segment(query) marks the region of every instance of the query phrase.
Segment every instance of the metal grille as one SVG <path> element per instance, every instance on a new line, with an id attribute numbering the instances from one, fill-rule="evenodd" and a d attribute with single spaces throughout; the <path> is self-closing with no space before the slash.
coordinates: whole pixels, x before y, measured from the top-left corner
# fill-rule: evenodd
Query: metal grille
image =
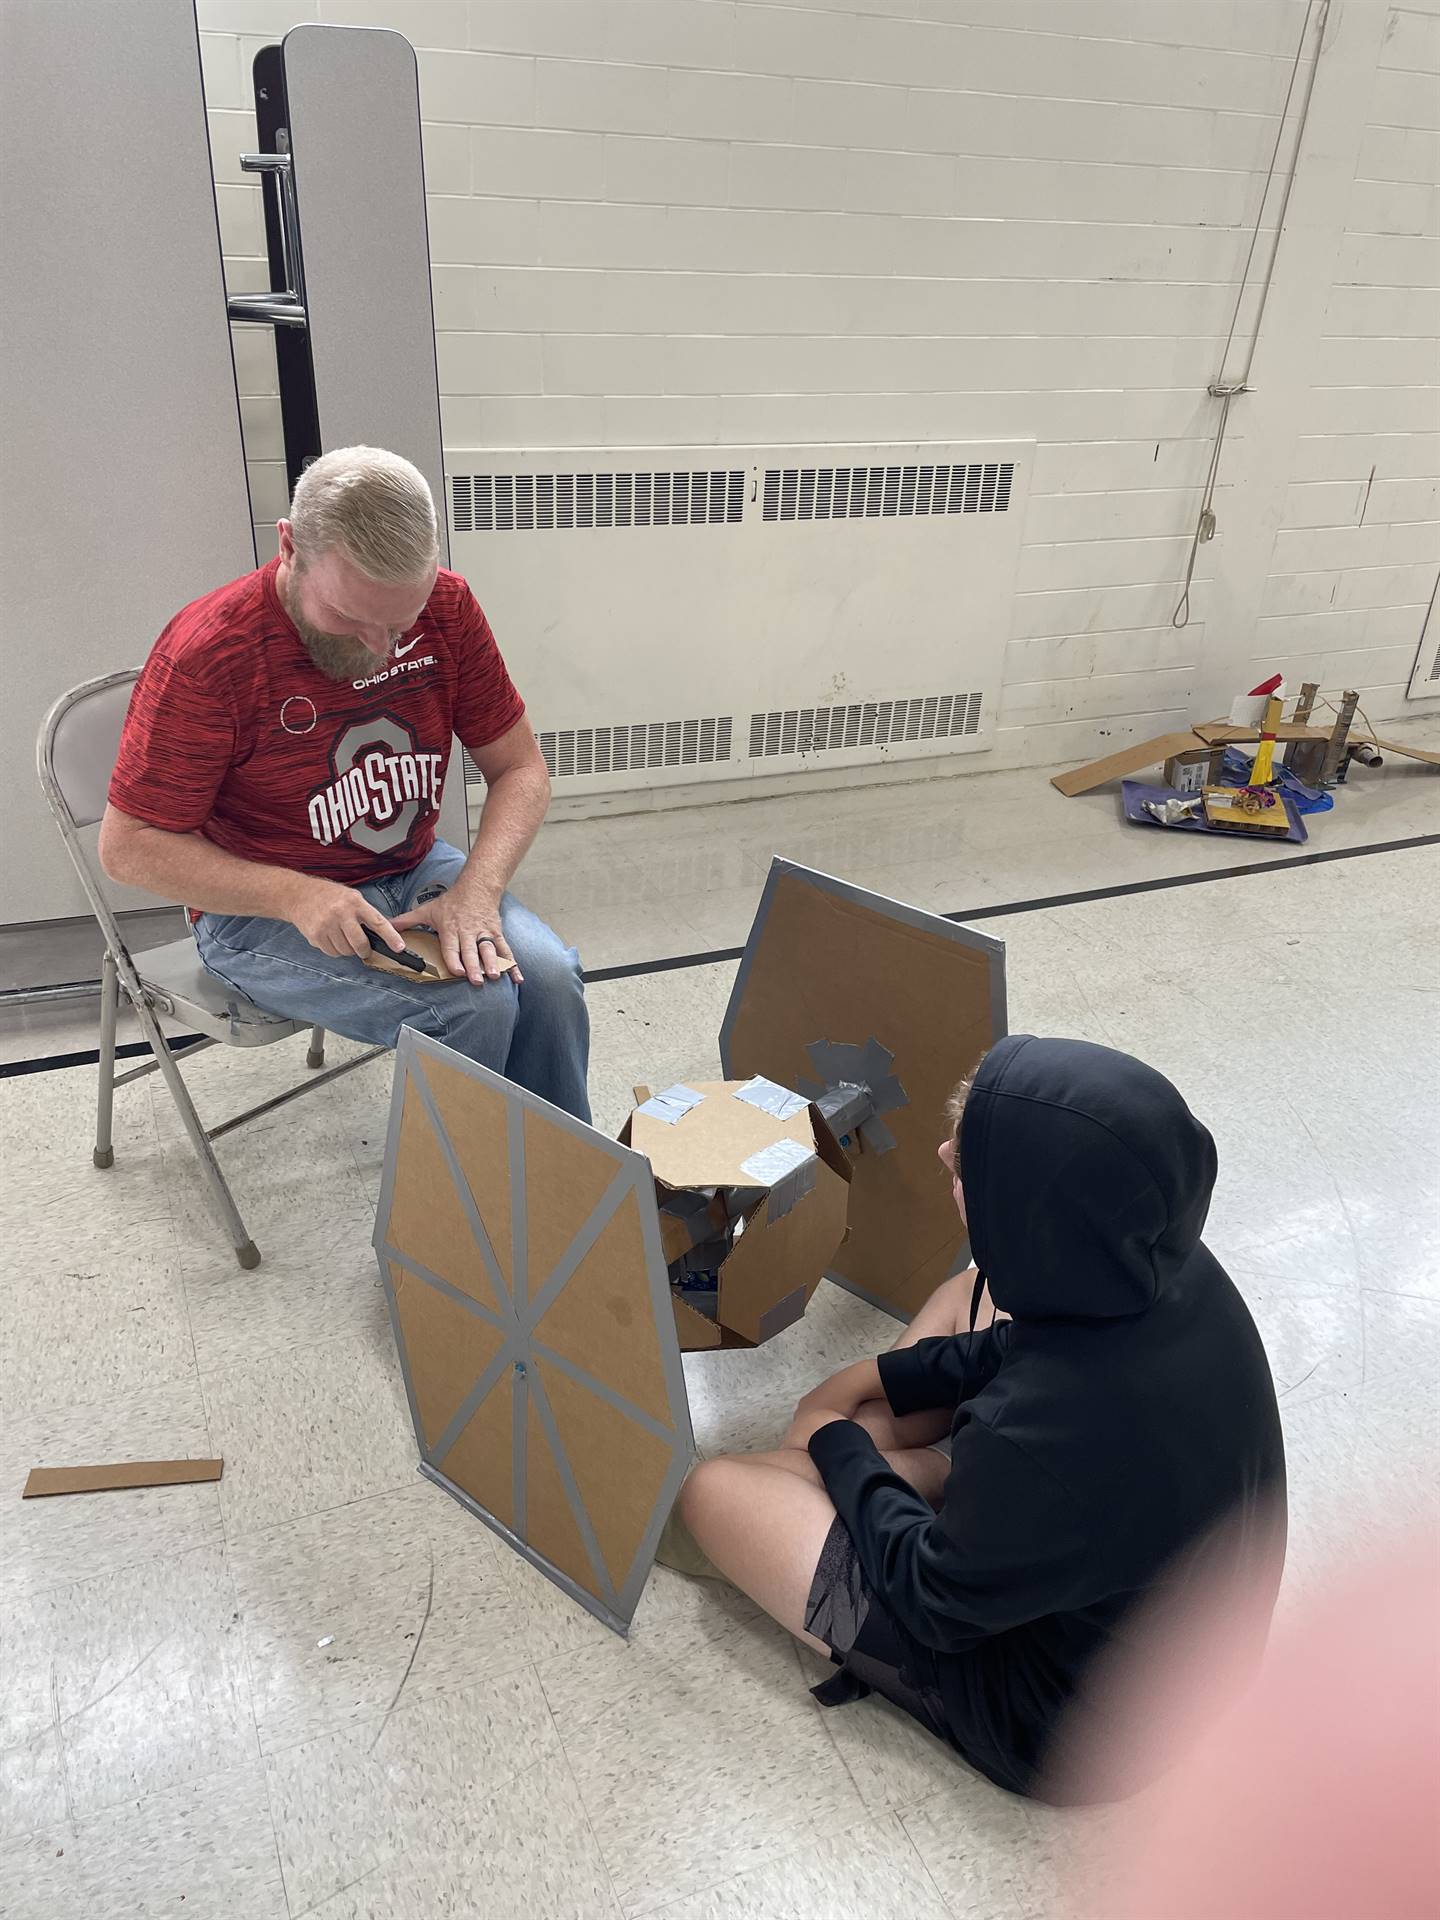
<path id="1" fill-rule="evenodd" d="M 502 474 L 455 475 L 450 478 L 451 530 L 456 533 L 738 524 L 743 515 L 744 473 L 742 469 L 685 472 Z"/>
<path id="2" fill-rule="evenodd" d="M 730 716 L 539 732 L 538 739 L 551 778 L 562 779 L 623 771 L 720 763 L 731 760 L 733 722 Z M 465 757 L 466 777 L 473 783 L 481 778 L 468 753 Z"/>
<path id="3" fill-rule="evenodd" d="M 848 748 L 893 745 L 917 741 L 973 735 L 980 730 L 982 695 L 976 692 L 808 709 L 775 710 L 751 715 L 749 753 L 752 758 L 827 752 Z"/>
<path id="4" fill-rule="evenodd" d="M 1015 469 L 1014 462 L 767 469 L 764 482 L 763 519 L 768 522 L 901 517 L 954 514 L 999 513 L 1008 511 Z"/>

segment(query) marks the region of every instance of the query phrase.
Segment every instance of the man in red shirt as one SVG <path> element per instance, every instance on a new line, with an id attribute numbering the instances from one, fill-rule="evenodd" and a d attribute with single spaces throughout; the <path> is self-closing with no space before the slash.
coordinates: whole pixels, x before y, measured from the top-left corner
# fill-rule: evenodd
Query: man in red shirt
<path id="1" fill-rule="evenodd" d="M 393 1045 L 403 1024 L 432 1034 L 580 1118 L 587 1119 L 588 1023 L 578 956 L 506 891 L 547 812 L 550 782 L 537 742 L 482 611 L 461 576 L 439 569 L 436 512 L 426 479 L 408 462 L 381 449 L 349 448 L 322 455 L 299 478 L 276 561 L 187 605 L 162 632 L 134 688 L 101 831 L 100 859 L 110 877 L 189 904 L 204 966 L 263 1009 L 369 1042 Z M 459 737 L 487 783 L 487 801 L 469 857 L 435 836 L 452 735 Z M 454 981 L 437 986 L 366 967 L 372 934 L 396 952 L 413 926 L 433 928 Z"/>

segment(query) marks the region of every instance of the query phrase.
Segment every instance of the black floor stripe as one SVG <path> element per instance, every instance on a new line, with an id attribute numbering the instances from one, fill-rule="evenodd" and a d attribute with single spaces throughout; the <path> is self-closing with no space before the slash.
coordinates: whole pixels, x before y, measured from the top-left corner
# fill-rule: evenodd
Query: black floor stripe
<path id="1" fill-rule="evenodd" d="M 1111 887 L 1038 897 L 1022 901 L 951 911 L 938 916 L 964 924 L 991 919 L 1220 881 L 1440 844 L 1440 833 L 1353 848 L 1334 849 L 1194 873 L 1123 883 Z M 589 971 L 585 975 L 589 985 L 737 961 L 743 956 L 743 946 Z"/>
<path id="2" fill-rule="evenodd" d="M 1327 850 L 1187 874 L 1123 883 L 1110 887 L 1031 898 L 1027 900 L 952 911 L 938 916 L 964 924 L 1086 903 L 1113 900 L 1151 893 L 1439 845 L 1439 832 L 1353 848 Z M 736 962 L 743 956 L 743 947 L 733 947 L 587 971 L 586 983 L 594 985 Z M 98 1064 L 98 1051 L 93 1048 L 24 1061 L 0 1063 L 0 1080 L 36 1073 Z M 129 1058 L 149 1052 L 145 1042 L 117 1046 L 117 1057 Z M 193 1044 L 201 1035 L 185 1035 L 171 1042 L 178 1049 Z"/>
<path id="3" fill-rule="evenodd" d="M 0 1079 L 74 1067 L 99 1065 L 99 1054 L 97 1048 L 64 1053 L 30 1060 L 0 1063 Z M 116 1045 L 116 1060 L 148 1055 L 151 1049 L 146 1041 Z M 183 1052 L 204 1037 L 197 1034 L 171 1036 L 172 1051 Z"/>

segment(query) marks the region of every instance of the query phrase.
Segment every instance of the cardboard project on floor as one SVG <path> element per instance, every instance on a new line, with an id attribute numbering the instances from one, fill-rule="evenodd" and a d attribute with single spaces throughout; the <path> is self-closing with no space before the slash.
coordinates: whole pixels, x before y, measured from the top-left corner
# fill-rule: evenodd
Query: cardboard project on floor
<path id="1" fill-rule="evenodd" d="M 1003 943 L 949 921 L 777 858 L 773 864 L 722 1026 L 721 1055 L 727 1077 L 763 1075 L 815 1101 L 852 1161 L 848 1234 L 826 1275 L 889 1313 L 908 1318 L 969 1257 L 949 1184 L 936 1160 L 949 1092 L 1007 1030 Z"/>
<path id="2" fill-rule="evenodd" d="M 646 1159 L 408 1026 L 399 1043 L 375 1242 L 425 1476 L 442 1486 L 559 1586 L 613 1629 L 626 1633 L 650 1569 L 661 1530 L 692 1459 L 693 1441 L 651 1170 Z"/>
<path id="3" fill-rule="evenodd" d="M 682 1351 L 760 1345 L 799 1320 L 845 1237 L 851 1165 L 817 1108 L 805 1098 L 762 1078 L 677 1085 L 644 1099 L 624 1124 L 621 1141 L 644 1153 L 653 1168 L 676 1327 Z"/>

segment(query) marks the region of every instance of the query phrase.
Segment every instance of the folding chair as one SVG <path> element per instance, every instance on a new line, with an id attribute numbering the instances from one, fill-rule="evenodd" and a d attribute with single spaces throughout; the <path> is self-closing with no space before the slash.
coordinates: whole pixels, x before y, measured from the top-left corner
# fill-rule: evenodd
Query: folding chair
<path id="1" fill-rule="evenodd" d="M 94 678 L 63 694 L 42 722 L 36 746 L 40 784 L 105 941 L 101 993 L 100 1069 L 94 1166 L 104 1170 L 113 1167 L 112 1115 L 114 1090 L 159 1069 L 176 1104 L 242 1268 L 255 1269 L 262 1257 L 246 1228 L 211 1143 L 237 1127 L 372 1060 L 387 1049 L 375 1047 L 207 1130 L 200 1121 L 174 1050 L 161 1029 L 160 1014 L 183 1022 L 202 1036 L 182 1049 L 186 1059 L 215 1045 L 245 1048 L 264 1046 L 303 1031 L 303 1024 L 265 1012 L 204 969 L 189 927 L 182 939 L 131 955 L 79 832 L 101 819 L 137 669 Z M 115 1067 L 119 994 L 124 991 L 154 1058 L 117 1077 Z M 307 1056 L 308 1068 L 324 1068 L 324 1029 L 314 1027 Z"/>

